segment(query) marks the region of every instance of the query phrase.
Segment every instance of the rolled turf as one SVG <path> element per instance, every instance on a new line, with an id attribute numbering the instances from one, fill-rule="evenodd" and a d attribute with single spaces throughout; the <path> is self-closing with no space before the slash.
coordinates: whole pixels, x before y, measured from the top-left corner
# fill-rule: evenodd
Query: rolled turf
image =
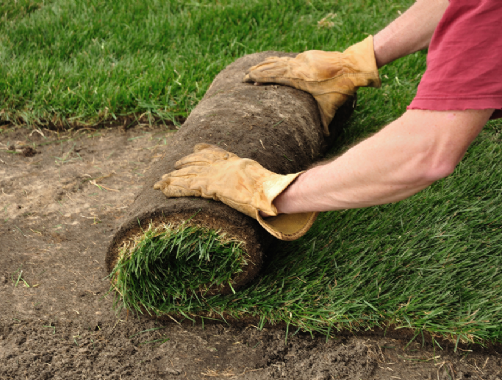
<path id="1" fill-rule="evenodd" d="M 244 273 L 243 269 L 248 265 L 247 256 L 243 242 L 214 230 L 192 225 L 188 222 L 177 226 L 162 224 L 155 227 L 152 225 L 134 240 L 128 241 L 120 250 L 120 254 L 111 274 L 114 287 L 120 295 L 125 306 L 130 309 L 152 313 L 163 312 L 176 314 L 176 305 L 216 294 L 233 290 L 232 282 L 240 282 L 239 277 Z"/>
<path id="2" fill-rule="evenodd" d="M 329 139 L 323 135 L 316 102 L 309 94 L 289 87 L 273 85 L 255 86 L 241 81 L 248 68 L 273 55 L 293 56 L 285 53 L 267 52 L 246 56 L 231 64 L 216 77 L 206 94 L 177 133 L 165 154 L 146 176 L 144 188 L 139 193 L 109 247 L 106 260 L 113 287 L 121 294 L 123 306 L 159 315 L 180 312 L 179 305 L 185 303 L 203 306 L 207 297 L 235 292 L 255 277 L 261 268 L 264 253 L 272 239 L 255 220 L 221 203 L 197 198 L 166 198 L 162 192 L 153 189 L 153 185 L 165 174 L 173 171 L 175 162 L 192 151 L 197 143 L 215 144 L 242 157 L 253 159 L 269 170 L 281 174 L 294 173 L 305 169 L 317 160 L 335 139 L 344 122 L 352 114 L 353 102 L 349 100 L 331 124 Z"/>

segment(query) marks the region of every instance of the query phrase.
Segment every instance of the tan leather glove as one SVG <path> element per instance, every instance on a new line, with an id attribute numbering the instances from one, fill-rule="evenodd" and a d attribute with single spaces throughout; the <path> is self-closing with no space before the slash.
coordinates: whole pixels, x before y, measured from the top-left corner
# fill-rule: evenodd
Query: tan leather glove
<path id="1" fill-rule="evenodd" d="M 373 46 L 373 37 L 369 36 L 364 40 L 346 49 L 343 53 L 312 50 L 299 54 L 295 58 L 283 57 L 285 58 L 270 57 L 263 62 L 250 68 L 243 80 L 245 82 L 268 83 L 277 83 L 293 87 L 307 92 L 313 95 L 318 104 L 325 135 L 329 136 L 329 125 L 337 110 L 347 99 L 355 94 L 358 88 L 363 86 L 380 87 L 381 83 L 375 58 Z"/>
<path id="2" fill-rule="evenodd" d="M 294 240 L 304 235 L 312 225 L 319 213 L 278 214 L 276 208 L 273 204 L 274 199 L 292 183 L 301 173 L 281 175 L 272 172 L 264 168 L 257 162 L 249 159 L 239 157 L 216 146 L 208 144 L 197 144 L 194 148 L 194 153 L 184 157 L 175 163 L 175 171 L 164 175 L 161 180 L 154 185 L 154 189 L 159 189 L 168 197 L 176 197 L 193 196 L 213 199 L 220 201 L 237 210 L 257 220 L 272 235 L 282 240 Z M 263 218 L 259 215 L 261 211 L 273 217 Z"/>

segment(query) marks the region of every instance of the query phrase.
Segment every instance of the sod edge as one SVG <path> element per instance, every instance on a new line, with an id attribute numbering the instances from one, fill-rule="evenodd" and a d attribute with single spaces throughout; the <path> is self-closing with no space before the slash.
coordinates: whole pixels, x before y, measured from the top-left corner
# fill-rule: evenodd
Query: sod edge
<path id="1" fill-rule="evenodd" d="M 156 226 L 152 224 L 145 230 L 124 242 L 120 249 L 116 264 L 110 274 L 111 289 L 116 290 L 120 298 L 122 306 L 128 309 L 159 315 L 166 313 L 176 313 L 181 306 L 186 310 L 186 304 L 193 305 L 194 309 L 205 306 L 204 298 L 234 292 L 235 281 L 246 269 L 249 263 L 249 258 L 245 249 L 245 243 L 220 231 L 199 226 L 186 224 L 176 225 L 164 223 Z"/>

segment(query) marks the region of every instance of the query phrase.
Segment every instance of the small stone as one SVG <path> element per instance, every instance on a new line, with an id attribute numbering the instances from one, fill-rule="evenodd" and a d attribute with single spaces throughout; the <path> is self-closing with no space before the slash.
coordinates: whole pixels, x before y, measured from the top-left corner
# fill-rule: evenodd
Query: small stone
<path id="1" fill-rule="evenodd" d="M 38 153 L 36 150 L 31 147 L 27 146 L 23 148 L 21 154 L 25 157 L 32 157 Z"/>
<path id="2" fill-rule="evenodd" d="M 173 375 L 180 375 L 181 373 L 182 372 L 178 370 L 170 367 L 167 367 L 165 370 L 166 373 Z"/>

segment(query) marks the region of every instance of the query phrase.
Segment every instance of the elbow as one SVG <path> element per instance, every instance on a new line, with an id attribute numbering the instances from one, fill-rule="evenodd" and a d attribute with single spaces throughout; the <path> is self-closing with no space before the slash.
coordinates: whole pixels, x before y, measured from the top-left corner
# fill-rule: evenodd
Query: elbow
<path id="1" fill-rule="evenodd" d="M 427 184 L 431 184 L 437 181 L 447 177 L 453 173 L 455 169 L 457 163 L 449 160 L 446 160 L 430 164 L 425 167 L 421 174 L 421 178 L 423 182 Z"/>
<path id="2" fill-rule="evenodd" d="M 415 155 L 413 162 L 417 182 L 421 182 L 422 184 L 427 186 L 437 181 L 445 178 L 452 174 L 463 156 L 458 149 L 453 149 L 449 146 L 446 148 L 433 146 L 422 150 Z"/>

